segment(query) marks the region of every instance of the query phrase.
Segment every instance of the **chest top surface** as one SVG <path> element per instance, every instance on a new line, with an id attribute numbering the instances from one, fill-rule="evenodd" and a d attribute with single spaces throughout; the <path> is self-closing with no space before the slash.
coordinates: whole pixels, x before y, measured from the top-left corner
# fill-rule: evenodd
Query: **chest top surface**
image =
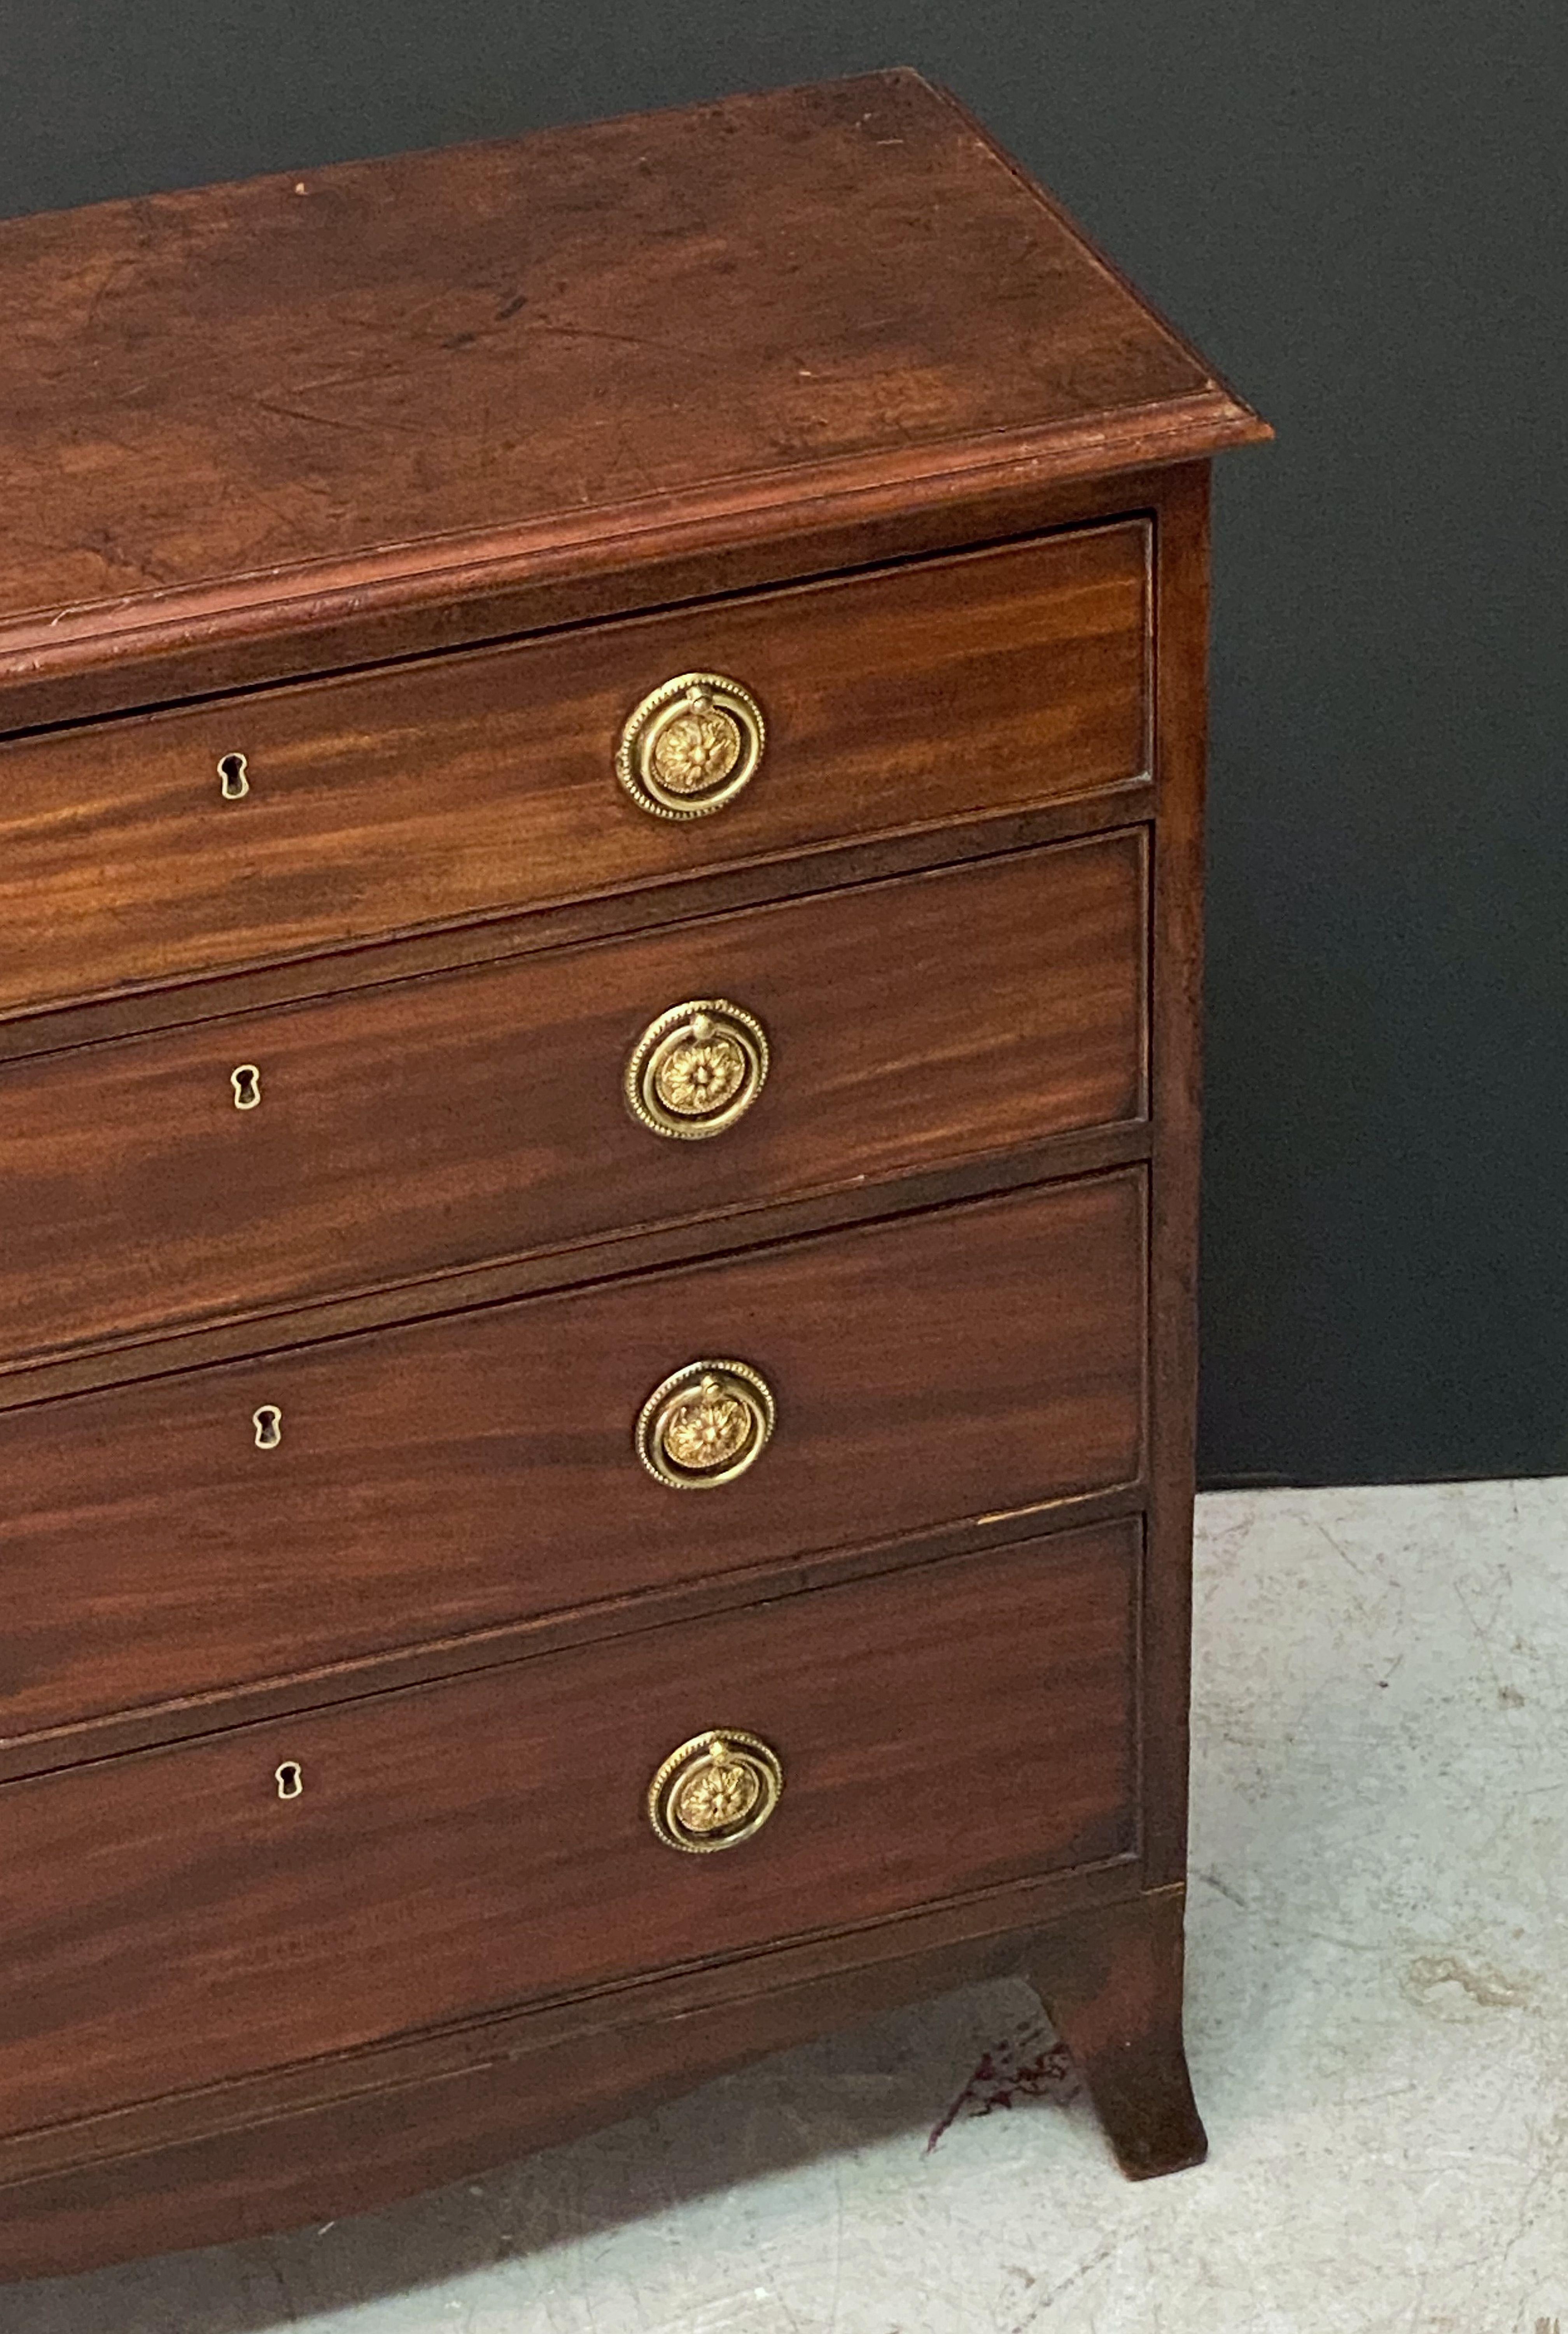
<path id="1" fill-rule="evenodd" d="M 488 559 L 571 558 L 573 545 L 707 513 L 717 526 L 833 494 L 904 487 L 1027 458 L 1047 477 L 1200 456 L 1261 431 L 1255 419 L 946 95 L 907 70 L 534 135 L 49 214 L 0 224 L 0 438 L 5 447 L 6 546 L 0 565 L 0 661 L 67 640 L 115 637 L 178 610 L 207 623 L 264 591 L 283 613 L 326 589 L 429 590 Z"/>

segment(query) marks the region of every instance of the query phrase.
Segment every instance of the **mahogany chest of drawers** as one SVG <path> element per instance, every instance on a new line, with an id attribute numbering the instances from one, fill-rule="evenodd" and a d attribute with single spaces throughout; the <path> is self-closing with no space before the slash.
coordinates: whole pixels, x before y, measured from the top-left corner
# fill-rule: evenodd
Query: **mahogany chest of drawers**
<path id="1" fill-rule="evenodd" d="M 0 2275 L 57 2270 L 340 2213 L 492 2163 L 899 1997 L 1023 1968 L 1075 2052 L 1124 2170 L 1170 2170 L 1203 2151 L 1180 2046 L 1207 460 L 1267 431 L 944 94 L 903 72 L 540 136 L 16 221 L 0 230 L 5 535 L 0 562 Z"/>

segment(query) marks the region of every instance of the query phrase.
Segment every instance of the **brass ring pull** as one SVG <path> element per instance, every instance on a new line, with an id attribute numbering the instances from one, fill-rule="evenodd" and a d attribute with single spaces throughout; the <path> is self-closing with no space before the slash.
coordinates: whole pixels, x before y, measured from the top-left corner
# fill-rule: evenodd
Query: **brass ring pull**
<path id="1" fill-rule="evenodd" d="M 737 1729 L 705 1731 L 684 1743 L 661 1763 L 649 1786 L 646 1806 L 655 1835 L 667 1846 L 691 1854 L 707 1854 L 732 1847 L 753 1836 L 772 1815 L 783 1789 L 783 1769 L 776 1753 L 760 1738 Z"/>
<path id="2" fill-rule="evenodd" d="M 652 1133 L 673 1139 L 697 1140 L 717 1135 L 735 1124 L 755 1102 L 768 1073 L 769 1050 L 763 1027 L 753 1016 L 725 999 L 691 1000 L 668 1009 L 644 1030 L 628 1061 L 622 1090 L 633 1116 Z"/>
<path id="3" fill-rule="evenodd" d="M 635 1431 L 635 1446 L 642 1464 L 659 1483 L 679 1490 L 714 1488 L 736 1479 L 755 1462 L 773 1433 L 776 1413 L 773 1394 L 759 1373 L 736 1361 L 704 1360 L 689 1364 L 658 1385 L 642 1406 Z"/>
<path id="4" fill-rule="evenodd" d="M 655 816 L 686 821 L 716 812 L 735 799 L 754 776 L 765 747 L 765 726 L 758 701 L 741 684 L 716 673 L 687 673 L 667 680 L 640 701 L 624 726 L 615 758 L 619 781 L 640 809 Z"/>

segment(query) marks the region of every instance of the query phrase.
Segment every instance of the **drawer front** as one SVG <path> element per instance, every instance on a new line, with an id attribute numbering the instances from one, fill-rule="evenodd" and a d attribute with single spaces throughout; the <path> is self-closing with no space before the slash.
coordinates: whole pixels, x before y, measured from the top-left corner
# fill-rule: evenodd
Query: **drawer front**
<path id="1" fill-rule="evenodd" d="M 835 840 L 909 830 L 969 813 L 1027 805 L 1137 776 L 1146 765 L 1149 529 L 1138 520 L 1043 541 L 537 638 L 523 643 L 58 732 L 0 747 L 0 1014 L 324 950 L 373 937 L 737 865 Z M 694 671 L 730 677 L 756 698 L 767 733 L 756 775 L 725 808 L 687 821 L 648 815 L 617 779 L 614 757 L 628 717 L 664 680 Z M 224 799 L 217 764 L 237 754 L 245 794 Z"/>
<path id="2" fill-rule="evenodd" d="M 1136 1843 L 1135 1695 L 1139 1528 L 1130 1521 L 924 1567 L 79 1770 L 0 1789 L 0 2116 L 13 2131 L 354 2046 L 420 2026 L 861 1923 L 1021 1876 L 1131 1853 Z M 681 1854 L 657 1840 L 645 1810 L 649 1782 L 669 1752 L 713 1726 L 746 1730 L 778 1756 L 784 1789 L 767 1823 L 719 1854 Z"/>
<path id="3" fill-rule="evenodd" d="M 109 1711 L 496 1625 L 521 1617 L 1133 1481 L 1142 1467 L 1144 1276 L 1143 1171 L 1127 1172 L 801 1240 L 746 1258 L 638 1277 L 587 1293 L 531 1299 L 24 1409 L 0 1418 L 6 1500 L 0 1522 L 0 1730 L 11 1736 Z M 685 1365 L 718 1359 L 755 1370 L 777 1407 L 773 1438 L 747 1471 L 707 1489 L 670 1489 L 639 1461 L 633 1435 L 645 1399 Z"/>
<path id="4" fill-rule="evenodd" d="M 540 1249 L 867 1181 L 1142 1113 L 1145 1002 L 1143 844 L 1137 833 L 703 921 L 679 931 L 402 982 L 320 1003 L 239 1015 L 0 1070 L 6 1128 L 0 1143 L 10 1230 L 0 1263 L 0 1349 L 12 1362 L 434 1275 Z M 640 1036 L 668 1008 L 732 999 L 763 1029 L 769 1064 L 751 1105 L 719 1133 L 697 1142 L 652 1132 L 627 1108 L 624 1075 Z M 742 1058 L 732 1034 L 721 1069 Z"/>

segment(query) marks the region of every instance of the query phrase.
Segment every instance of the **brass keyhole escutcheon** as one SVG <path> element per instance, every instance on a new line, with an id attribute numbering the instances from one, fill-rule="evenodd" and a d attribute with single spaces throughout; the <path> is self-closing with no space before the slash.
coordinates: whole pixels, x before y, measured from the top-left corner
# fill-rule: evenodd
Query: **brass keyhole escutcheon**
<path id="1" fill-rule="evenodd" d="M 719 1134 L 734 1124 L 755 1104 L 769 1071 L 769 1046 L 761 1023 L 742 1008 L 721 998 L 691 1000 L 668 1009 L 644 1030 L 628 1060 L 622 1088 L 631 1114 L 651 1133 L 672 1139 L 700 1140 Z"/>
<path id="2" fill-rule="evenodd" d="M 754 1836 L 773 1813 L 784 1787 L 783 1766 L 776 1753 L 760 1738 L 740 1729 L 707 1730 L 682 1744 L 661 1763 L 648 1790 L 647 1809 L 655 1834 L 665 1845 L 690 1854 L 707 1854 L 731 1847 Z"/>
<path id="3" fill-rule="evenodd" d="M 277 1405 L 265 1404 L 257 1408 L 253 1416 L 255 1447 L 262 1450 L 276 1449 L 281 1442 L 282 1411 Z"/>
<path id="4" fill-rule="evenodd" d="M 755 774 L 765 743 L 765 723 L 757 699 L 738 682 L 714 673 L 686 673 L 667 680 L 639 702 L 625 724 L 616 755 L 616 776 L 635 804 L 651 815 L 687 821 L 716 812 L 733 801 Z"/>
<path id="5" fill-rule="evenodd" d="M 230 1073 L 236 1109 L 248 1111 L 258 1107 L 262 1099 L 260 1069 L 255 1065 L 242 1065 Z"/>
<path id="6" fill-rule="evenodd" d="M 249 790 L 246 757 L 243 753 L 230 752 L 220 757 L 216 766 L 222 796 L 226 800 L 238 800 L 247 796 Z"/>
<path id="7" fill-rule="evenodd" d="M 635 1446 L 645 1469 L 661 1484 L 679 1490 L 716 1488 L 736 1479 L 754 1464 L 773 1434 L 776 1413 L 774 1395 L 760 1374 L 744 1363 L 707 1359 L 689 1364 L 663 1381 L 644 1402 L 635 1429 Z"/>
<path id="8" fill-rule="evenodd" d="M 274 1779 L 278 1799 L 286 1801 L 295 1800 L 303 1795 L 303 1769 L 297 1761 L 284 1760 L 275 1769 Z"/>

